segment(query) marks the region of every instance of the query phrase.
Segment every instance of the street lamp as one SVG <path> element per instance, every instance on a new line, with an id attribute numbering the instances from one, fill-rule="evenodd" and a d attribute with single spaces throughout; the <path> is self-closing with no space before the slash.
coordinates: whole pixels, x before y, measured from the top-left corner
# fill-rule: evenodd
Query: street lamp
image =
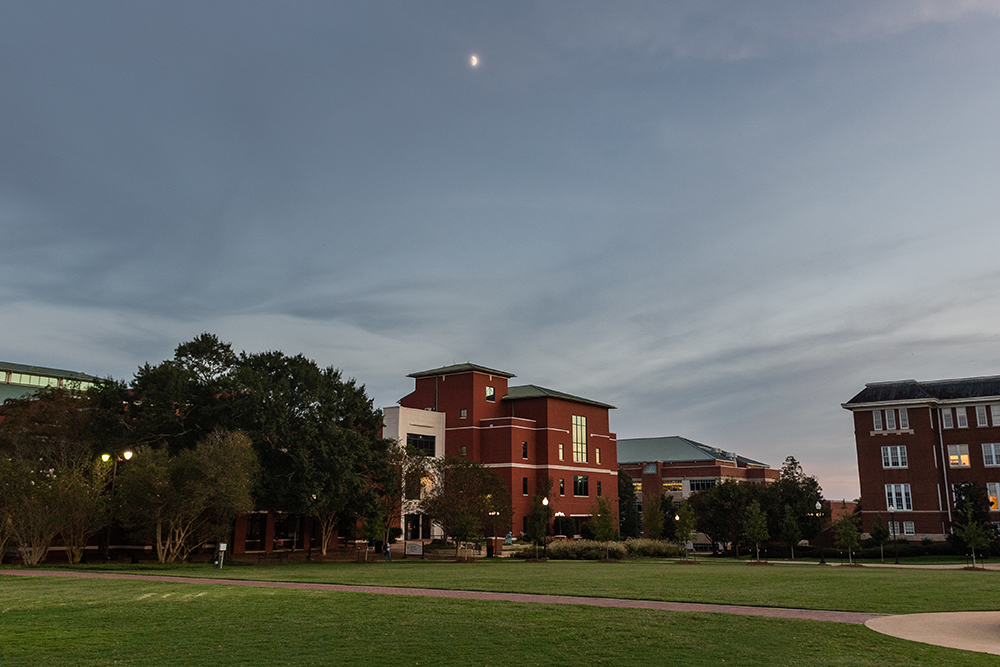
<path id="1" fill-rule="evenodd" d="M 545 527 L 545 531 L 543 537 L 543 558 L 547 559 L 547 547 L 549 524 L 549 516 L 548 511 L 549 499 L 547 497 L 543 497 L 542 504 L 545 509 L 546 517 Z"/>
<path id="2" fill-rule="evenodd" d="M 895 505 L 889 505 L 888 510 L 890 513 L 890 532 L 893 539 L 894 549 L 894 563 L 899 565 L 898 554 L 898 543 L 896 531 L 896 524 L 894 520 Z"/>
<path id="3" fill-rule="evenodd" d="M 120 455 L 112 457 L 112 454 L 105 453 L 101 455 L 101 460 L 106 463 L 114 458 L 112 473 L 112 478 L 110 498 L 110 503 L 113 508 L 115 492 L 115 485 L 117 473 L 118 462 L 123 459 L 126 461 L 131 459 L 133 455 L 133 451 L 127 450 Z M 110 562 L 111 519 L 109 518 L 106 534 L 105 562 Z"/>
<path id="4" fill-rule="evenodd" d="M 826 564 L 825 557 L 825 546 L 822 535 L 822 518 L 820 518 L 820 531 L 821 553 L 821 559 L 819 564 Z M 815 505 L 816 513 L 816 517 L 823 517 L 822 507 L 822 503 L 818 500 Z"/>

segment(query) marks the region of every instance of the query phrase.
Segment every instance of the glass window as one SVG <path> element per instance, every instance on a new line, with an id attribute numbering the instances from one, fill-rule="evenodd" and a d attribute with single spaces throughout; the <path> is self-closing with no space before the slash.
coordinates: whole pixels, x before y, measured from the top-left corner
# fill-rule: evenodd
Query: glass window
<path id="1" fill-rule="evenodd" d="M 460 448 L 460 455 L 463 457 L 467 456 L 467 446 L 463 444 Z"/>
<path id="2" fill-rule="evenodd" d="M 948 446 L 949 462 L 949 467 L 955 468 L 958 467 L 970 467 L 970 462 L 968 445 L 964 444 Z"/>
<path id="3" fill-rule="evenodd" d="M 906 446 L 882 446 L 882 459 L 884 468 L 903 468 L 907 467 L 907 463 Z"/>
<path id="4" fill-rule="evenodd" d="M 579 463 L 588 463 L 587 446 L 587 426 L 586 417 L 574 415 L 572 419 L 573 457 L 573 461 Z"/>
<path id="5" fill-rule="evenodd" d="M 899 423 L 900 429 L 909 429 L 908 418 L 908 413 L 906 408 L 899 408 Z"/>
<path id="6" fill-rule="evenodd" d="M 1000 483 L 987 483 L 987 491 L 990 503 L 990 510 L 1000 510 Z"/>
<path id="7" fill-rule="evenodd" d="M 495 402 L 495 388 L 491 386 L 486 386 L 486 400 L 490 402 Z"/>
<path id="8" fill-rule="evenodd" d="M 956 422 L 958 428 L 968 428 L 967 409 L 964 407 L 955 408 L 956 412 Z"/>
<path id="9" fill-rule="evenodd" d="M 559 480 L 559 493 L 561 496 L 565 495 L 565 480 L 561 477 Z"/>
<path id="10" fill-rule="evenodd" d="M 903 535 L 915 535 L 915 526 L 914 522 L 910 521 L 903 521 Z"/>
<path id="11" fill-rule="evenodd" d="M 522 494 L 525 496 L 529 495 L 528 494 L 528 478 L 523 476 L 522 481 Z"/>
<path id="12" fill-rule="evenodd" d="M 467 409 L 461 409 L 460 414 L 460 418 L 463 419 L 467 418 Z"/>
<path id="13" fill-rule="evenodd" d="M 596 484 L 596 494 L 599 498 L 602 494 L 602 484 L 601 480 L 598 480 Z"/>
<path id="14" fill-rule="evenodd" d="M 527 459 L 528 457 L 528 444 L 525 440 L 525 442 L 522 442 L 522 459 Z"/>
<path id="15" fill-rule="evenodd" d="M 716 484 L 716 480 L 712 479 L 706 480 L 690 480 L 690 488 L 691 492 L 694 492 L 713 488 Z"/>
<path id="16" fill-rule="evenodd" d="M 987 411 L 986 406 L 976 406 L 977 427 L 987 427 L 988 425 Z"/>
<path id="17" fill-rule="evenodd" d="M 558 447 L 558 460 L 563 462 L 564 458 L 564 444 L 559 442 Z"/>
<path id="18" fill-rule="evenodd" d="M 589 478 L 585 475 L 576 475 L 574 478 L 574 496 L 589 496 Z"/>
<path id="19" fill-rule="evenodd" d="M 597 465 L 601 465 L 601 452 L 600 448 L 595 448 L 595 457 L 596 463 Z"/>
<path id="20" fill-rule="evenodd" d="M 910 491 L 910 484 L 885 484 L 886 500 L 886 507 L 887 511 L 891 507 L 896 511 L 912 511 L 912 505 Z"/>
<path id="21" fill-rule="evenodd" d="M 882 419 L 882 410 L 873 410 L 873 422 L 874 430 L 883 430 Z"/>
<path id="22" fill-rule="evenodd" d="M 416 449 L 424 456 L 435 456 L 436 437 L 432 435 L 414 434 L 408 433 L 406 437 L 406 442 L 407 448 L 411 447 Z"/>
<path id="23" fill-rule="evenodd" d="M 945 429 L 949 429 L 953 428 L 952 412 L 951 408 L 945 408 L 942 412 L 942 427 Z"/>
<path id="24" fill-rule="evenodd" d="M 887 430 L 896 430 L 895 413 L 894 409 L 886 410 L 886 424 Z"/>
<path id="25" fill-rule="evenodd" d="M 663 492 L 666 493 L 673 494 L 671 493 L 681 492 L 683 487 L 681 480 L 670 480 L 662 483 Z"/>
<path id="26" fill-rule="evenodd" d="M 992 405 L 990 407 L 992 422 L 993 426 L 1000 426 L 1000 405 Z"/>
<path id="27" fill-rule="evenodd" d="M 983 450 L 984 466 L 1000 466 L 1000 443 L 985 443 L 981 446 Z"/>

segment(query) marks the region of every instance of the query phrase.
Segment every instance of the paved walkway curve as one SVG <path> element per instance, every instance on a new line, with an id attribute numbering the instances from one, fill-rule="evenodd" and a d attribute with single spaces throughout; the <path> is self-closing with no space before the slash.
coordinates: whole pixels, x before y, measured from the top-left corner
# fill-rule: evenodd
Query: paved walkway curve
<path id="1" fill-rule="evenodd" d="M 704 612 L 824 621 L 857 624 L 862 624 L 885 615 L 866 613 L 715 604 L 674 602 L 554 595 L 376 586 L 200 578 L 112 573 L 33 570 L 0 570 L 0 574 L 31 576 L 52 576 L 133 580 L 178 583 L 217 584 L 256 587 L 321 590 L 461 599 L 580 605 L 613 608 L 632 608 L 682 612 Z"/>

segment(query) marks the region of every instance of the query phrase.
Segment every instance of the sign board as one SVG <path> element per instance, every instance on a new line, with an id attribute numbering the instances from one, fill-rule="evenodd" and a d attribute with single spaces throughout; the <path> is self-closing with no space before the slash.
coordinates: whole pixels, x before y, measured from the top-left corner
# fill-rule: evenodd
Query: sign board
<path id="1" fill-rule="evenodd" d="M 418 542 L 416 543 L 407 543 L 405 546 L 405 553 L 407 556 L 412 555 L 419 556 L 423 555 L 423 544 Z"/>
<path id="2" fill-rule="evenodd" d="M 218 547 L 220 552 L 225 552 L 227 549 L 227 543 L 219 543 Z"/>

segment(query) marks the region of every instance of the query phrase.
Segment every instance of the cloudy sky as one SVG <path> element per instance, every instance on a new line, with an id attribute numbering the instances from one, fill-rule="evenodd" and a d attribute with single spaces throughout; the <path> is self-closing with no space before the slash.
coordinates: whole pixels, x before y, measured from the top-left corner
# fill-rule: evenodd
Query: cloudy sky
<path id="1" fill-rule="evenodd" d="M 665 2 L 139 2 L 9 0 L 0 4 L 0 261 L 0 359 L 129 379 L 140 364 L 168 358 L 177 344 L 207 330 L 247 351 L 301 352 L 364 382 L 377 405 L 390 405 L 411 390 L 410 372 L 466 360 L 516 373 L 517 379 L 615 404 L 613 427 L 622 438 L 677 434 L 777 465 L 795 455 L 834 499 L 859 495 L 851 416 L 839 406 L 872 381 L 1000 374 L 1000 2 L 990 0 Z"/>

